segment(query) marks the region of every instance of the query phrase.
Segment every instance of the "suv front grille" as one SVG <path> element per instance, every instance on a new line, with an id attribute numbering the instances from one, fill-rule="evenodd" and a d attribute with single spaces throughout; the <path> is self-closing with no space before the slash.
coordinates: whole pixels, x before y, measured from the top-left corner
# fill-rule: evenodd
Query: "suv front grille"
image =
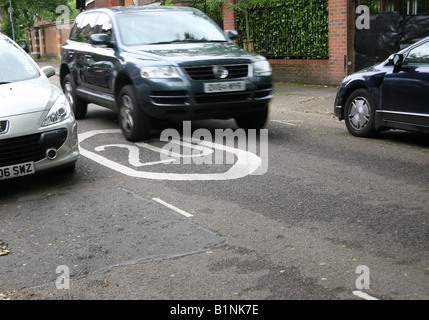
<path id="1" fill-rule="evenodd" d="M 241 65 L 224 65 L 222 66 L 228 70 L 228 76 L 223 79 L 219 79 L 215 77 L 213 70 L 213 66 L 205 66 L 189 67 L 185 67 L 184 69 L 188 75 L 192 80 L 200 80 L 198 81 L 206 80 L 216 80 L 214 79 L 222 80 L 231 79 L 244 78 L 248 76 L 249 70 L 249 65 L 245 64 Z"/>
<path id="2" fill-rule="evenodd" d="M 0 167 L 16 164 L 33 161 L 35 162 L 43 159 L 45 156 L 43 148 L 39 143 L 41 134 L 34 134 L 25 136 L 1 140 L 0 141 Z"/>

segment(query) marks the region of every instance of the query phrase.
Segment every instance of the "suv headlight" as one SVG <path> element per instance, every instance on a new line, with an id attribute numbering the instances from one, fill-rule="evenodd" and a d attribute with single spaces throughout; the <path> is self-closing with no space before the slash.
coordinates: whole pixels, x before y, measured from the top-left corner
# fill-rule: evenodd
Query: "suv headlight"
<path id="1" fill-rule="evenodd" d="M 141 74 L 142 78 L 155 79 L 179 78 L 180 76 L 178 73 L 176 68 L 172 66 L 155 66 L 153 67 L 142 67 L 141 70 Z"/>
<path id="2" fill-rule="evenodd" d="M 71 108 L 64 94 L 61 94 L 57 99 L 49 111 L 47 115 L 42 123 L 42 126 L 46 126 L 54 124 L 63 121 L 69 117 L 71 113 Z"/>
<path id="3" fill-rule="evenodd" d="M 259 75 L 268 74 L 266 75 L 271 74 L 272 70 L 270 63 L 266 60 L 262 60 L 253 63 L 253 68 L 254 74 Z"/>

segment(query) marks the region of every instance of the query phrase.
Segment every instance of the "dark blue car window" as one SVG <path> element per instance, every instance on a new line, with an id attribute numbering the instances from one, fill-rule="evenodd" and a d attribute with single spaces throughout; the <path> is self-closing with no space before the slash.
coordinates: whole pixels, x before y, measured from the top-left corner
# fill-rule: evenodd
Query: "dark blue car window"
<path id="1" fill-rule="evenodd" d="M 404 62 L 404 65 L 409 66 L 429 66 L 429 42 L 426 42 L 426 43 L 418 47 L 411 50 L 406 59 Z"/>
<path id="2" fill-rule="evenodd" d="M 89 36 L 94 33 L 95 24 L 97 16 L 97 13 L 88 13 L 90 14 L 80 15 L 78 16 L 72 29 L 70 33 L 70 39 L 76 41 L 89 43 Z"/>
<path id="3" fill-rule="evenodd" d="M 109 37 L 109 41 L 112 34 L 112 22 L 110 18 L 106 14 L 100 13 L 100 14 L 98 17 L 97 23 L 94 29 L 94 33 L 98 33 L 107 34 Z"/>

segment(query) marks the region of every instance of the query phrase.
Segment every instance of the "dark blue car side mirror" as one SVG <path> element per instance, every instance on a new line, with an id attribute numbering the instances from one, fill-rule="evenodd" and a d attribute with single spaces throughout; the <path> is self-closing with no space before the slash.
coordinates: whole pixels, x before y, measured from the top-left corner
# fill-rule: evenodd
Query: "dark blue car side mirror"
<path id="1" fill-rule="evenodd" d="M 111 44 L 110 39 L 110 35 L 101 33 L 99 34 L 94 34 L 90 35 L 90 43 L 94 45 L 103 46 L 108 46 Z"/>
<path id="2" fill-rule="evenodd" d="M 395 67 L 401 67 L 403 62 L 404 58 L 403 54 L 392 54 L 389 58 L 389 62 Z"/>

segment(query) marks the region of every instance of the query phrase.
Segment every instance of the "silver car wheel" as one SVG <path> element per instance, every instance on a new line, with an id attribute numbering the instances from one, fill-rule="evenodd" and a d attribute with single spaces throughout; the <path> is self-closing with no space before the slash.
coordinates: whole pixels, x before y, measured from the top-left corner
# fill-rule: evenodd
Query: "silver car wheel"
<path id="1" fill-rule="evenodd" d="M 371 110 L 370 109 L 370 105 L 367 100 L 363 97 L 356 97 L 352 102 L 352 103 L 348 117 L 349 117 L 350 123 L 356 130 L 361 130 L 369 123 L 370 119 Z"/>

